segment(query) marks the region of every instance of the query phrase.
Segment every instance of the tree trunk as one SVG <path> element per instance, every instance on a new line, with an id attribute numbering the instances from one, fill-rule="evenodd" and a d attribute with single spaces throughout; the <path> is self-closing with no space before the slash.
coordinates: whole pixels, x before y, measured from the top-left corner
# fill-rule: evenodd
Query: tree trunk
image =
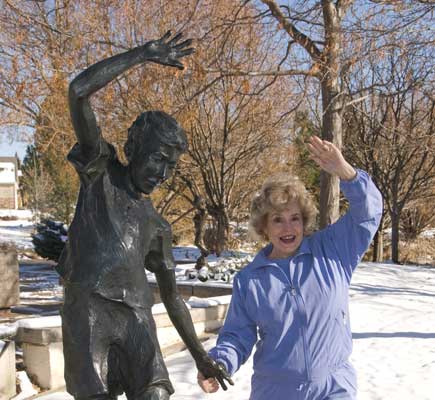
<path id="1" fill-rule="evenodd" d="M 229 232 L 229 223 L 228 218 L 225 212 L 225 210 L 222 210 L 222 212 L 218 214 L 217 221 L 217 234 L 216 236 L 217 240 L 216 253 L 219 257 L 224 250 L 225 250 Z"/>
<path id="2" fill-rule="evenodd" d="M 342 144 L 342 123 L 341 108 L 336 98 L 334 100 L 334 93 L 338 92 L 331 89 L 331 86 L 336 86 L 339 82 L 331 82 L 327 80 L 322 83 L 322 100 L 324 113 L 323 114 L 322 139 L 332 142 L 341 150 Z M 339 218 L 339 197 L 340 193 L 339 184 L 339 178 L 331 175 L 321 170 L 320 181 L 320 227 L 321 229 L 334 222 Z"/>
<path id="3" fill-rule="evenodd" d="M 193 218 L 194 225 L 195 231 L 195 236 L 194 243 L 200 251 L 200 256 L 197 260 L 195 265 L 195 269 L 200 270 L 202 267 L 207 265 L 206 258 L 210 253 L 206 247 L 204 243 L 204 228 L 206 220 L 206 210 L 205 203 L 201 196 L 197 196 L 195 199 L 194 204 L 196 208 L 196 212 Z"/>
<path id="4" fill-rule="evenodd" d="M 322 117 L 322 139 L 333 142 L 340 150 L 342 146 L 342 118 L 343 96 L 340 95 L 341 91 L 339 78 L 341 45 L 340 19 L 336 7 L 333 2 L 323 1 L 323 12 L 325 24 L 325 47 L 321 61 L 321 71 Z M 320 177 L 320 227 L 321 229 L 334 222 L 339 218 L 339 181 L 338 177 L 332 176 L 322 171 Z"/>
<path id="5" fill-rule="evenodd" d="M 374 245 L 372 261 L 375 262 L 382 262 L 383 260 L 383 218 L 382 218 L 378 229 L 375 235 L 374 240 Z"/>
<path id="6" fill-rule="evenodd" d="M 392 228 L 391 239 L 391 257 L 393 262 L 395 263 L 399 263 L 399 230 L 400 214 L 399 210 L 393 210 L 390 215 L 391 215 L 391 224 Z"/>
<path id="7" fill-rule="evenodd" d="M 225 208 L 220 206 L 219 208 L 209 209 L 209 213 L 213 218 L 216 224 L 216 231 L 214 249 L 218 256 L 225 250 L 229 232 L 229 223 Z"/>

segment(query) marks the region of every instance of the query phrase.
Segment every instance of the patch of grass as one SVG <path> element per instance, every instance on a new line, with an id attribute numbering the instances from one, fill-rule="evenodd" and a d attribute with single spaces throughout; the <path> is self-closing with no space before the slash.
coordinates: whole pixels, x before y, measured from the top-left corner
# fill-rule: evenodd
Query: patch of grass
<path id="1" fill-rule="evenodd" d="M 435 267 L 435 238 L 418 238 L 414 240 L 402 241 L 399 242 L 399 253 L 401 262 L 411 264 L 430 265 Z"/>

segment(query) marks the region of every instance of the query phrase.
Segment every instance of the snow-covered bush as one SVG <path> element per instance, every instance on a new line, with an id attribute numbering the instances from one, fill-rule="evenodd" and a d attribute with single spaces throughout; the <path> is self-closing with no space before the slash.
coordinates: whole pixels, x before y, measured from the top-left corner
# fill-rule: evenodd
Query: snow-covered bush
<path id="1" fill-rule="evenodd" d="M 32 240 L 36 253 L 40 256 L 57 262 L 64 247 L 67 240 L 67 226 L 63 223 L 46 219 L 37 224 L 36 227 L 37 233 L 32 235 Z"/>
<path id="2" fill-rule="evenodd" d="M 251 260 L 252 262 L 252 257 L 248 256 L 247 257 L 235 258 L 223 258 L 218 260 L 214 265 L 210 265 L 203 267 L 198 271 L 190 271 L 188 275 L 189 279 L 197 279 L 203 282 L 210 280 L 208 279 L 230 283 L 232 282 L 235 274 L 237 272 L 247 265 Z"/>

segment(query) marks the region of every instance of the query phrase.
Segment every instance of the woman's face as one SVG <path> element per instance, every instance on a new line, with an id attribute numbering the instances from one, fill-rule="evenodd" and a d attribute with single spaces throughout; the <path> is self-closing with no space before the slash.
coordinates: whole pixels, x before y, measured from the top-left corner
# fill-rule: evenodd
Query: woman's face
<path id="1" fill-rule="evenodd" d="M 281 211 L 272 211 L 267 216 L 265 231 L 273 247 L 272 251 L 269 256 L 272 258 L 286 258 L 295 254 L 303 239 L 303 234 L 304 230 L 302 214 L 298 202 L 294 200 L 295 201 L 290 202 L 287 208 Z"/>

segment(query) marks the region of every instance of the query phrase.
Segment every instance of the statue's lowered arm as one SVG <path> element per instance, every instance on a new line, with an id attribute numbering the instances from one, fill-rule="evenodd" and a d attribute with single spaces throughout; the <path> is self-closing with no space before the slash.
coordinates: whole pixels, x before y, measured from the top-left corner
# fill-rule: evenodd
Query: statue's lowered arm
<path id="1" fill-rule="evenodd" d="M 195 361 L 198 370 L 206 377 L 215 377 L 219 382 L 225 391 L 227 388 L 225 380 L 232 385 L 234 385 L 229 375 L 223 366 L 215 362 L 205 351 L 196 334 L 190 314 L 182 298 L 178 293 L 177 289 L 174 269 L 167 267 L 175 265 L 172 255 L 170 237 L 166 237 L 159 240 L 160 247 L 160 251 L 151 251 L 147 258 L 147 268 L 155 272 L 160 291 L 161 298 L 173 324 Z"/>
<path id="2" fill-rule="evenodd" d="M 233 383 L 226 370 L 207 355 L 202 345 L 198 340 L 190 314 L 184 302 L 177 292 L 174 270 L 162 269 L 162 271 L 155 274 L 159 287 L 162 300 L 168 312 L 168 314 L 173 324 L 183 341 L 186 345 L 195 361 L 198 370 L 206 377 L 215 377 L 226 391 L 227 388 L 224 380 L 227 380 L 231 385 Z"/>

